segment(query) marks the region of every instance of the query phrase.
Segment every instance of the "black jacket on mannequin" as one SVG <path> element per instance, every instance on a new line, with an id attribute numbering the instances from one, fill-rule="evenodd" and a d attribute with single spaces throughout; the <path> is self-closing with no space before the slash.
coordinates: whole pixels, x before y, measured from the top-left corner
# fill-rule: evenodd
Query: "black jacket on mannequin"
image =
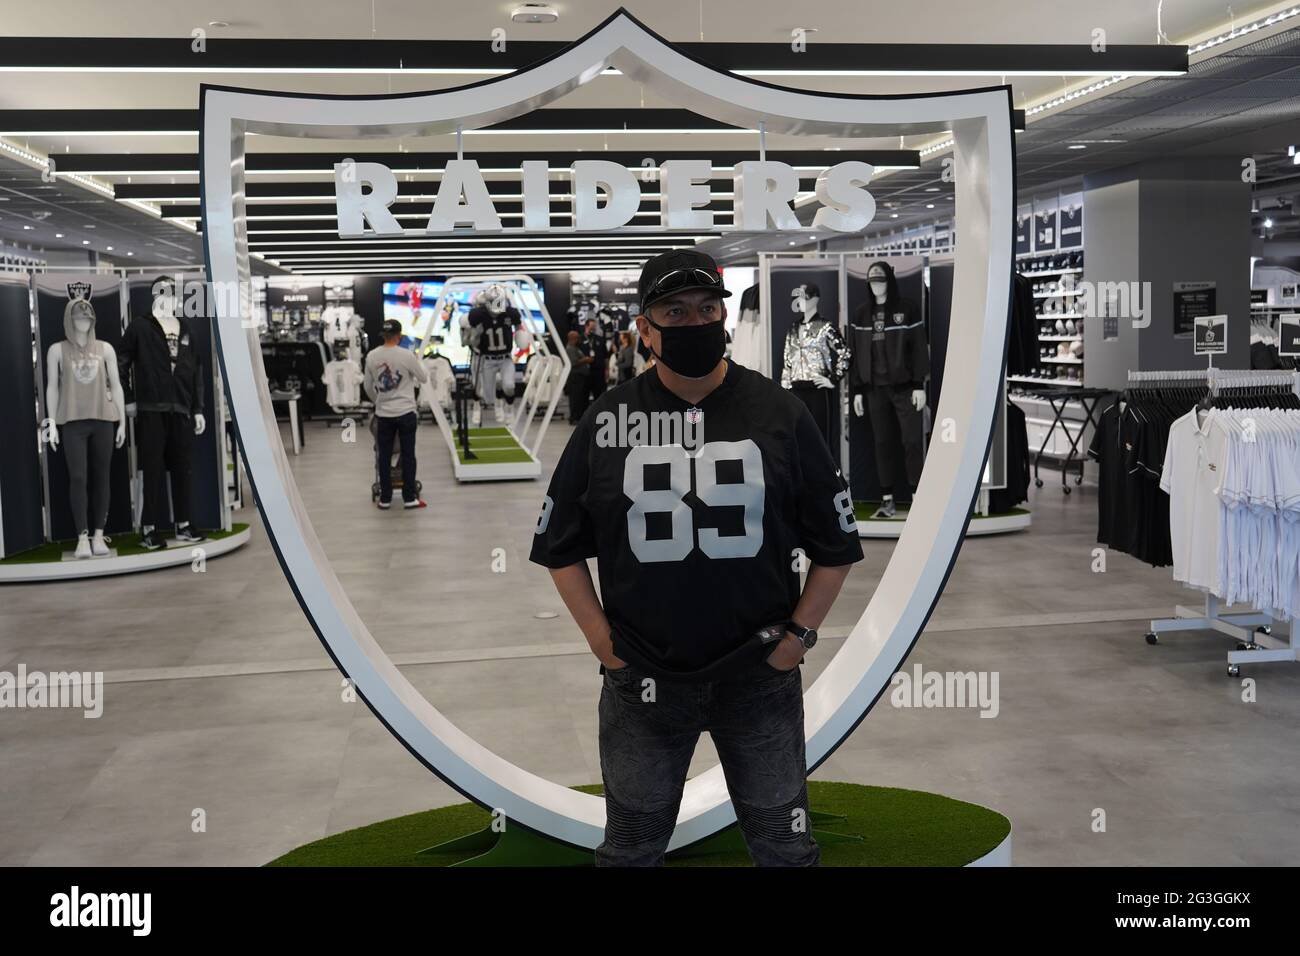
<path id="1" fill-rule="evenodd" d="M 914 389 L 922 388 L 929 373 L 929 352 L 924 322 L 916 303 L 900 297 L 894 272 L 888 263 L 879 262 L 886 269 L 888 286 L 884 306 L 878 305 L 873 294 L 869 293 L 870 300 L 859 307 L 851 318 L 849 328 L 853 359 L 850 368 L 850 387 L 857 391 L 873 385 L 909 385 Z M 884 335 L 882 342 L 888 371 L 886 380 L 876 381 L 873 339 L 876 334 Z M 880 310 L 881 329 L 876 329 L 876 312 Z"/>
<path id="2" fill-rule="evenodd" d="M 184 317 L 179 317 L 180 328 L 174 369 L 165 333 L 159 321 L 152 316 L 137 317 L 128 326 L 117 349 L 119 369 L 128 402 L 135 401 L 138 411 L 174 412 L 190 415 L 203 413 L 203 393 L 199 362 L 192 346 L 190 321 Z"/>

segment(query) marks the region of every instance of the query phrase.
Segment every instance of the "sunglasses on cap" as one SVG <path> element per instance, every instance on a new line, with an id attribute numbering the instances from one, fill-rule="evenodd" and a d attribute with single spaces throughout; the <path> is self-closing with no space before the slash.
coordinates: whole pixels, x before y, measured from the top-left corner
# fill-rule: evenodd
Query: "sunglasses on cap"
<path id="1" fill-rule="evenodd" d="M 645 299 L 668 294 L 690 287 L 704 286 L 722 288 L 723 284 L 721 277 L 715 272 L 693 267 L 670 271 L 657 278 L 646 292 Z"/>

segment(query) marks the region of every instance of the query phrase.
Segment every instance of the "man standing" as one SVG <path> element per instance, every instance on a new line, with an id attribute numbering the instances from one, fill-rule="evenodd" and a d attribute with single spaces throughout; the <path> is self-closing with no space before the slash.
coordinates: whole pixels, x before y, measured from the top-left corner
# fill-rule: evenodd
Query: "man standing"
<path id="1" fill-rule="evenodd" d="M 588 373 L 586 399 L 588 406 L 605 392 L 609 350 L 597 318 L 589 318 L 585 324 L 585 336 L 582 344 L 583 354 L 591 359 L 586 365 Z"/>
<path id="2" fill-rule="evenodd" d="M 426 383 L 429 379 L 413 351 L 399 346 L 402 335 L 401 322 L 389 319 L 382 324 L 384 344 L 373 349 L 366 357 L 363 385 L 374 403 L 377 429 L 376 440 L 376 458 L 380 487 L 379 509 L 389 509 L 392 503 L 391 458 L 395 436 L 400 442 L 403 505 L 405 509 L 423 508 L 427 504 L 416 496 L 416 468 L 415 443 L 418 420 L 415 389 L 415 382 Z"/>
<path id="3" fill-rule="evenodd" d="M 566 337 L 566 353 L 571 364 L 565 388 L 569 406 L 568 423 L 575 424 L 580 420 L 587 406 L 587 382 L 592 360 L 590 355 L 585 354 L 580 344 L 580 333 L 576 330 L 570 330 Z"/>
<path id="4" fill-rule="evenodd" d="M 556 466 L 534 536 L 530 559 L 549 568 L 557 588 L 601 665 L 600 749 L 607 813 L 605 839 L 595 853 L 597 865 L 659 865 L 671 839 L 692 754 L 701 731 L 711 733 L 751 857 L 760 865 L 814 866 L 821 858 L 808 826 L 806 759 L 800 666 L 853 563 L 863 558 L 849 492 L 806 406 L 766 377 L 724 359 L 725 290 L 713 259 L 693 250 L 677 250 L 649 259 L 640 275 L 637 332 L 658 360 L 651 370 L 608 392 L 585 413 Z M 655 439 L 632 423 L 648 420 L 669 426 Z M 597 558 L 599 600 L 585 561 Z M 801 592 L 799 568 L 809 567 Z"/>

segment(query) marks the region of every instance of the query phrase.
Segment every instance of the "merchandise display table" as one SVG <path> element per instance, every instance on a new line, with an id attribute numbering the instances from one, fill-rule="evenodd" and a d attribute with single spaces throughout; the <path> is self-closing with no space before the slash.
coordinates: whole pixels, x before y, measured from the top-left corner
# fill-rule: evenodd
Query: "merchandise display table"
<path id="1" fill-rule="evenodd" d="M 1095 429 L 1098 425 L 1097 409 L 1104 399 L 1114 395 L 1113 391 L 1100 388 L 1075 388 L 1060 386 L 1048 386 L 1034 387 L 1021 384 L 1020 390 L 1049 403 L 1053 411 L 1053 419 L 1033 460 L 1035 486 L 1041 488 L 1044 484 L 1039 475 L 1040 461 L 1047 456 L 1046 449 L 1051 442 L 1054 431 L 1059 427 L 1065 435 L 1070 446 L 1069 451 L 1060 459 L 1062 491 L 1067 495 L 1072 492 L 1067 482 L 1068 473 L 1076 463 L 1079 471 L 1074 482 L 1082 485 L 1086 455 L 1081 447 L 1089 424 Z M 1064 415 L 1068 402 L 1077 401 L 1084 411 L 1084 419 L 1077 435 L 1071 433 L 1064 423 Z"/>
<path id="2" fill-rule="evenodd" d="M 808 781 L 812 830 L 820 847 L 822 866 L 1011 866 L 1011 825 L 1009 819 L 990 809 L 927 792 L 835 782 Z M 471 803 L 462 803 L 384 821 L 336 834 L 300 847 L 270 862 L 270 866 L 342 867 L 353 866 L 592 866 L 593 852 L 560 844 L 518 827 L 495 834 L 489 812 Z M 713 837 L 667 854 L 667 866 L 751 866 L 738 826 L 733 825 Z M 599 795 L 599 784 L 574 788 Z"/>

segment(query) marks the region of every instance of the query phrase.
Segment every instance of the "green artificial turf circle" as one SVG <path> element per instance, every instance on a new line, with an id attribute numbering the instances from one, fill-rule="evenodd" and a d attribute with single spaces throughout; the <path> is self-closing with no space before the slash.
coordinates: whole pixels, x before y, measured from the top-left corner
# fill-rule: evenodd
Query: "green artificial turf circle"
<path id="1" fill-rule="evenodd" d="M 76 539 L 71 539 L 64 541 L 50 542 L 35 548 L 1 559 L 0 564 L 24 564 L 52 562 L 57 563 L 61 562 L 63 553 L 75 551 Z M 140 536 L 136 531 L 127 533 L 115 533 L 107 535 L 111 542 L 110 546 L 116 550 L 119 557 L 151 553 L 139 544 Z M 250 526 L 246 523 L 233 523 L 230 531 L 200 529 L 207 540 L 219 540 L 244 531 Z M 163 550 L 179 550 L 202 546 L 203 541 Z"/>
<path id="2" fill-rule="evenodd" d="M 963 866 L 989 853 L 1007 838 L 1012 826 L 1005 816 L 987 808 L 927 792 L 838 782 L 808 781 L 810 805 L 814 813 L 835 814 L 845 819 L 814 823 L 815 831 L 862 836 L 862 840 L 821 844 L 822 866 Z M 489 812 L 469 802 L 377 822 L 303 845 L 270 862 L 267 866 L 335 867 L 358 866 L 446 866 L 478 856 L 479 850 L 420 855 L 418 851 L 486 828 L 492 820 Z M 668 856 L 668 866 L 750 866 L 748 855 L 743 851 L 694 856 Z M 601 793 L 599 784 L 574 788 L 588 793 Z"/>

